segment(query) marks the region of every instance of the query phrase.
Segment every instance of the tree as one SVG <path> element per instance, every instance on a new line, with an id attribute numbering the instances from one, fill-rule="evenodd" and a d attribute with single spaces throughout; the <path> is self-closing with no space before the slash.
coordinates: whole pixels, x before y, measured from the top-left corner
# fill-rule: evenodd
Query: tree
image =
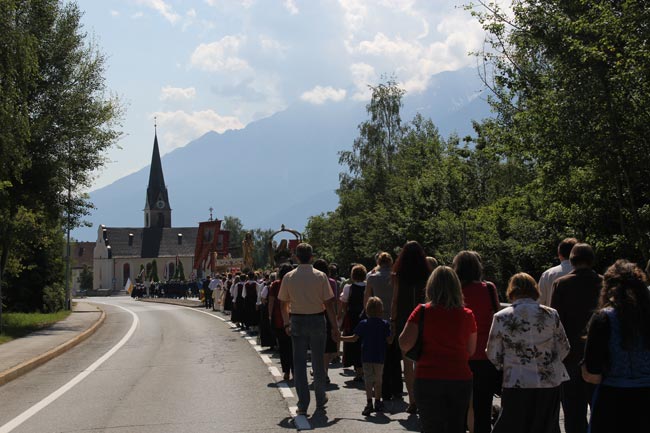
<path id="1" fill-rule="evenodd" d="M 93 171 L 105 164 L 104 153 L 121 135 L 116 129 L 121 112 L 118 100 L 107 93 L 103 76 L 105 59 L 92 43 L 88 43 L 80 22 L 81 13 L 74 3 L 64 3 L 54 0 L 7 0 L 0 3 L 0 32 L 3 36 L 0 44 L 0 158 L 3 162 L 0 166 L 0 298 L 5 281 L 12 299 L 25 299 L 19 291 L 30 291 L 38 298 L 38 291 L 18 283 L 43 248 L 47 249 L 63 228 L 78 226 L 92 205 L 81 191 L 90 187 Z M 51 286 L 62 281 L 62 271 L 44 271 L 52 279 L 38 283 Z M 45 267 L 62 266 L 62 262 L 46 261 Z M 28 306 L 42 305 L 41 299 L 29 300 Z"/>
<path id="2" fill-rule="evenodd" d="M 180 261 L 179 260 L 178 267 L 178 280 L 182 282 L 184 282 L 186 279 L 184 271 L 184 267 L 182 262 Z"/>
<path id="3" fill-rule="evenodd" d="M 542 198 L 538 216 L 545 224 L 553 241 L 570 233 L 594 245 L 602 262 L 611 263 L 615 258 L 626 257 L 635 260 L 648 259 L 650 254 L 650 169 L 642 156 L 650 153 L 650 113 L 647 108 L 650 104 L 650 52 L 646 49 L 650 31 L 647 24 L 650 12 L 646 2 L 633 0 L 624 2 L 594 2 L 549 0 L 541 1 L 523 0 L 515 3 L 510 17 L 494 3 L 481 2 L 473 11 L 489 34 L 488 47 L 481 55 L 485 62 L 485 80 L 494 93 L 490 100 L 497 114 L 497 118 L 483 125 L 483 139 L 505 158 L 518 158 L 531 167 L 533 173 L 526 187 L 527 193 Z"/>
<path id="4" fill-rule="evenodd" d="M 78 280 L 77 278 L 79 284 L 82 291 L 88 291 L 93 289 L 93 270 L 86 265 L 84 265 L 82 270 L 79 275 Z"/>
<path id="5" fill-rule="evenodd" d="M 158 270 L 157 261 L 156 259 L 153 259 L 151 263 L 151 268 L 150 272 L 149 279 L 155 282 L 159 282 Z"/>
<path id="6" fill-rule="evenodd" d="M 237 256 L 237 255 L 241 256 L 241 243 L 245 235 L 245 231 L 243 225 L 241 221 L 238 217 L 230 216 L 224 216 L 223 229 L 230 232 L 229 239 L 229 249 L 233 257 Z"/>

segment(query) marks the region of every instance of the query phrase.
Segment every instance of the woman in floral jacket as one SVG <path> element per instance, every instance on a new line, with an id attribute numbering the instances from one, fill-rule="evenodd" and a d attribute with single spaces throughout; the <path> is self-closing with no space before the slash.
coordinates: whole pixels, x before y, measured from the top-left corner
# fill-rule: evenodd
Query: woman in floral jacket
<path id="1" fill-rule="evenodd" d="M 559 433 L 560 387 L 562 382 L 570 380 L 562 361 L 570 351 L 569 341 L 555 309 L 538 304 L 539 290 L 534 278 L 525 273 L 518 273 L 511 278 L 506 293 L 512 305 L 495 314 L 489 336 L 486 352 L 488 357 L 498 370 L 503 370 L 502 409 L 492 433 L 512 432 L 525 433 Z"/>

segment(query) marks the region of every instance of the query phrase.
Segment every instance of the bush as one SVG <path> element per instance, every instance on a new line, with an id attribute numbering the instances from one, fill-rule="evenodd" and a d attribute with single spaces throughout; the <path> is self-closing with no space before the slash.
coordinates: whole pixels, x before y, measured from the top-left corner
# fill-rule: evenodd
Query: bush
<path id="1" fill-rule="evenodd" d="M 46 286 L 43 290 L 43 306 L 42 311 L 45 313 L 53 313 L 65 309 L 65 288 L 59 284 L 55 284 L 51 286 Z"/>

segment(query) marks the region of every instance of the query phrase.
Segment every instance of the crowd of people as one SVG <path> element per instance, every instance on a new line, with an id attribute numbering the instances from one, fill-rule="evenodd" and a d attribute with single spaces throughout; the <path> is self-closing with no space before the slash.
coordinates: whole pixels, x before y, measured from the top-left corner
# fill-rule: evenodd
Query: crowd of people
<path id="1" fill-rule="evenodd" d="M 548 432 L 559 433 L 560 408 L 563 408 L 565 433 L 635 432 L 647 430 L 645 408 L 650 406 L 650 292 L 647 273 L 626 260 L 615 261 L 602 276 L 593 269 L 596 258 L 592 246 L 570 237 L 559 243 L 557 254 L 561 264 L 543 272 L 539 282 L 526 273 L 517 273 L 510 278 L 504 295 L 511 304 L 501 304 L 496 285 L 484 279 L 481 255 L 474 251 L 460 251 L 448 267 L 427 256 L 420 244 L 412 240 L 403 246 L 394 262 L 389 252 L 377 253 L 375 267 L 369 271 L 362 265 L 353 265 L 348 279 L 339 278 L 337 266 L 314 258 L 311 246 L 303 242 L 296 249 L 297 265 L 286 263 L 270 274 L 222 275 L 206 283 L 205 290 L 212 292 L 213 307 L 228 312 L 239 327 L 259 332 L 262 346 L 278 348 L 285 381 L 293 379 L 298 399 L 298 415 L 307 414 L 310 398 L 307 364 L 309 350 L 317 411 L 325 407 L 329 398 L 325 390 L 329 382 L 328 367 L 342 355 L 343 366 L 353 369 L 355 381 L 364 382 L 366 401 L 362 416 L 384 411 L 384 401 L 408 398 L 406 412 L 418 415 L 424 432 Z M 500 408 L 493 404 L 494 395 L 500 395 Z"/>

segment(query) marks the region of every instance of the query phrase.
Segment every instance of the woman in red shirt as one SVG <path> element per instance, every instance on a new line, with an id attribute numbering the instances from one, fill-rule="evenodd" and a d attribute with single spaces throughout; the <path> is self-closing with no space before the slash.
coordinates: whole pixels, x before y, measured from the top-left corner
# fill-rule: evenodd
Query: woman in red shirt
<path id="1" fill-rule="evenodd" d="M 490 433 L 492 429 L 492 406 L 493 394 L 498 391 L 501 384 L 500 376 L 497 370 L 488 359 L 485 351 L 493 316 L 499 309 L 500 305 L 495 285 L 490 282 L 482 281 L 482 275 L 483 269 L 480 255 L 474 251 L 460 251 L 453 260 L 453 267 L 461 282 L 465 306 L 474 313 L 477 327 L 477 344 L 476 351 L 470 359 L 469 365 L 473 375 L 473 384 L 472 403 L 469 420 L 471 423 L 473 414 L 473 426 L 469 425 L 471 433 Z"/>
<path id="2" fill-rule="evenodd" d="M 424 320 L 422 335 L 422 351 L 415 368 L 414 392 L 423 432 L 433 432 L 464 433 L 467 408 L 471 397 L 472 387 L 472 373 L 468 365 L 469 357 L 475 352 L 477 339 L 476 324 L 472 311 L 463 307 L 463 298 L 460 281 L 452 268 L 445 266 L 440 266 L 433 271 L 426 284 L 426 298 L 429 303 L 418 305 L 410 316 L 399 340 L 402 351 L 407 352 L 413 347 L 418 339 L 418 325 L 420 320 Z"/>

